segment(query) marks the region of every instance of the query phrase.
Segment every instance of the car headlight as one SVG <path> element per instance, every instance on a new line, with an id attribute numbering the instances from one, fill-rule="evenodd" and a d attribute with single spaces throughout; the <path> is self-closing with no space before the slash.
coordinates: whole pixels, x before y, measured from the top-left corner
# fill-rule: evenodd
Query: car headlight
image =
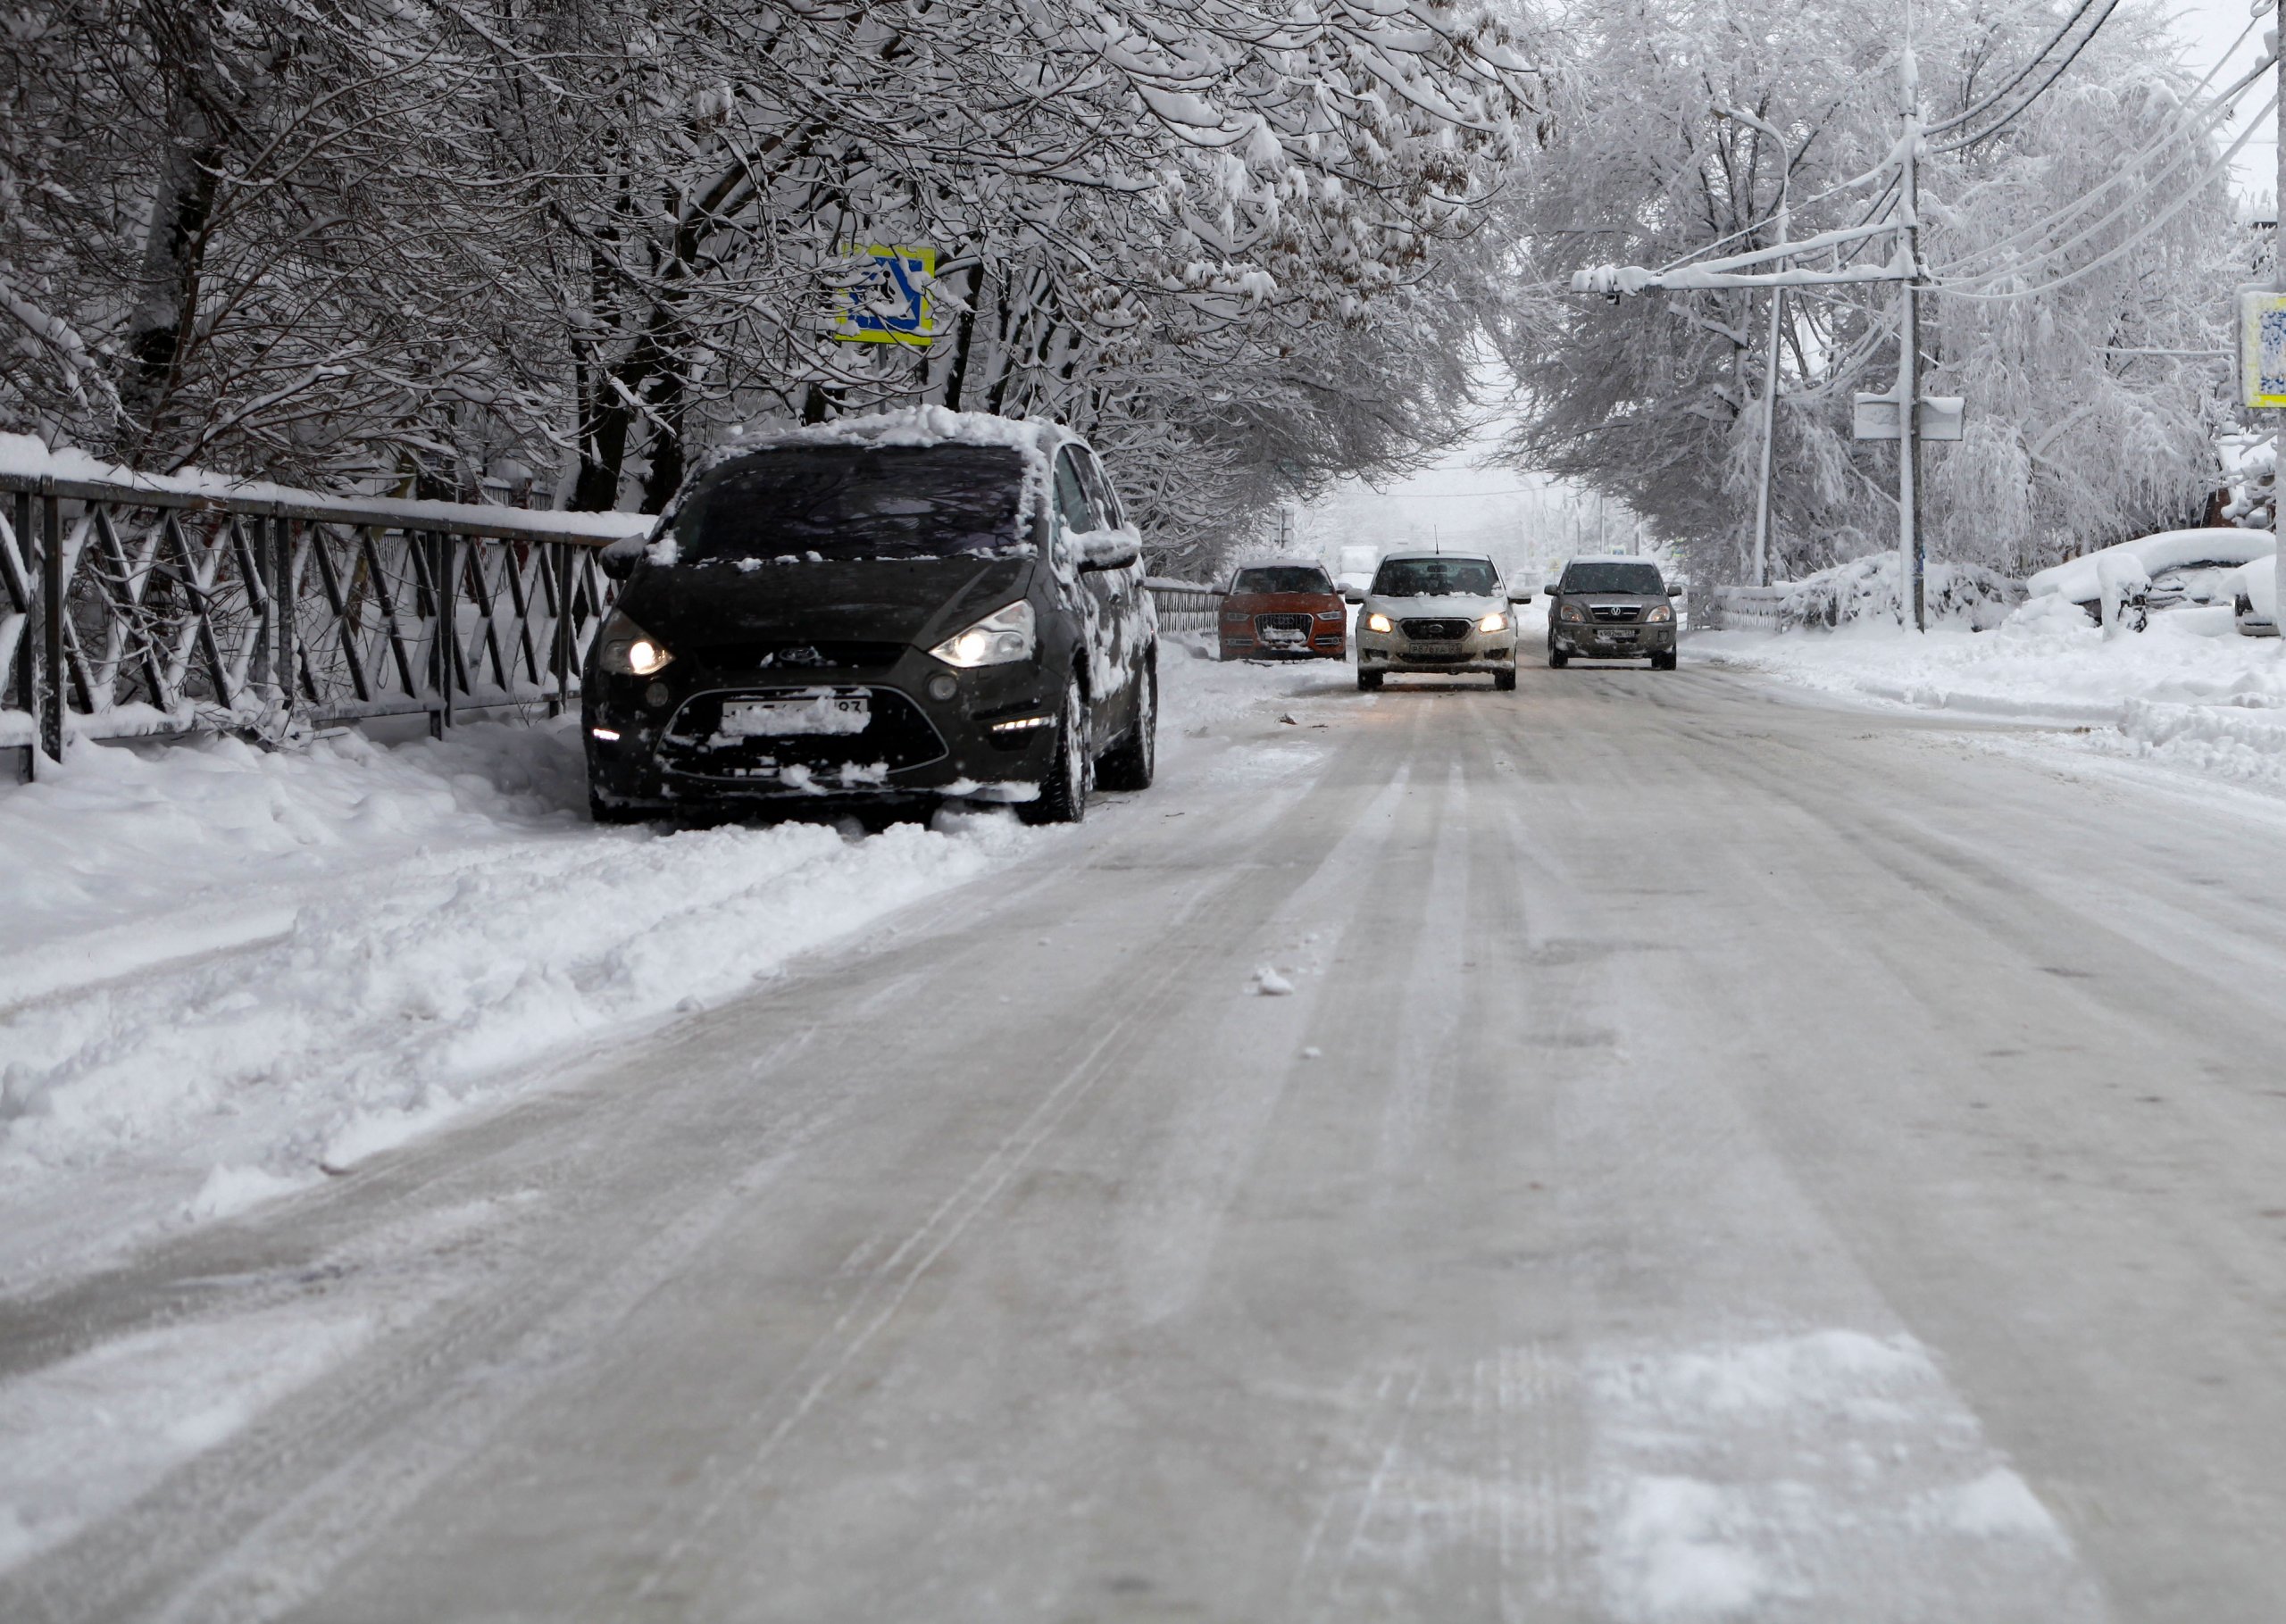
<path id="1" fill-rule="evenodd" d="M 1367 616 L 1366 624 L 1368 629 L 1376 633 L 1387 634 L 1393 630 L 1393 623 L 1386 614 L 1377 612 Z"/>
<path id="2" fill-rule="evenodd" d="M 1226 622 L 1244 624 L 1251 618 L 1245 612 L 1232 612 L 1225 611 L 1221 618 Z"/>
<path id="3" fill-rule="evenodd" d="M 1560 619 L 1565 622 L 1584 623 L 1588 618 L 1585 610 L 1575 604 L 1567 604 L 1563 605 L 1560 611 Z"/>
<path id="4" fill-rule="evenodd" d="M 661 643 L 622 612 L 615 611 L 599 635 L 599 665 L 604 671 L 621 676 L 649 677 L 664 669 L 674 658 Z"/>
<path id="5" fill-rule="evenodd" d="M 1644 615 L 1643 620 L 1648 623 L 1667 622 L 1673 620 L 1673 611 L 1671 605 L 1664 604 L 1652 606 Z"/>
<path id="6" fill-rule="evenodd" d="M 1338 621 L 1343 619 L 1345 612 L 1339 608 L 1316 612 L 1316 619 L 1324 621 Z"/>
<path id="7" fill-rule="evenodd" d="M 1506 629 L 1509 624 L 1508 616 L 1504 612 L 1496 612 L 1483 615 L 1476 623 L 1476 629 L 1481 633 L 1495 633 Z"/>
<path id="8" fill-rule="evenodd" d="M 1034 612 L 1028 600 L 1019 600 L 981 619 L 930 650 L 932 655 L 948 664 L 965 669 L 1023 661 L 1033 657 L 1038 646 Z"/>

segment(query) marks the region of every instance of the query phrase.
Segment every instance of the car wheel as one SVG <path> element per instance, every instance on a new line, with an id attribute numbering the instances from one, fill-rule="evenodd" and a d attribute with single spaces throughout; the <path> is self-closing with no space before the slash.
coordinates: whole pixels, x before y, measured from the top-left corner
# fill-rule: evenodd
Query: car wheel
<path id="1" fill-rule="evenodd" d="M 1087 746 L 1085 702 L 1079 684 L 1075 679 L 1067 689 L 1055 751 L 1036 799 L 1018 804 L 1021 820 L 1030 824 L 1079 823 L 1084 817 L 1088 795 L 1093 782 L 1092 759 Z"/>
<path id="2" fill-rule="evenodd" d="M 1357 675 L 1357 687 L 1362 692 L 1380 692 L 1383 684 L 1383 672 L 1360 670 Z"/>
<path id="3" fill-rule="evenodd" d="M 1651 660 L 1652 670 L 1672 671 L 1677 668 L 1677 654 L 1672 651 L 1653 654 Z"/>
<path id="4" fill-rule="evenodd" d="M 1104 788 L 1118 791 L 1140 791 L 1149 787 L 1154 779 L 1156 762 L 1156 678 L 1155 666 L 1147 665 L 1137 680 L 1133 725 L 1129 737 L 1104 755 L 1096 770 L 1096 782 Z"/>
<path id="5" fill-rule="evenodd" d="M 1517 675 L 1513 670 L 1494 672 L 1494 687 L 1497 691 L 1514 691 L 1517 686 Z"/>
<path id="6" fill-rule="evenodd" d="M 1569 654 L 1551 643 L 1548 654 L 1548 665 L 1552 669 L 1561 670 L 1568 666 Z"/>

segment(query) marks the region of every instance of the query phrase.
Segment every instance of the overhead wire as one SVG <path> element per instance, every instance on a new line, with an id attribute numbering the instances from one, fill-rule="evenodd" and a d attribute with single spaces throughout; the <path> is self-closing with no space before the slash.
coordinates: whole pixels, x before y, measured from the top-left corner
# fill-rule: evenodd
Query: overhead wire
<path id="1" fill-rule="evenodd" d="M 1990 274 L 1966 287 L 1933 280 L 1922 282 L 1921 290 L 1943 296 L 1997 301 L 2032 297 L 2075 282 L 2123 256 L 2199 197 L 2204 181 L 2224 171 L 2261 125 L 2261 121 L 2278 107 L 2278 96 L 2273 92 L 2241 134 L 2199 175 L 2200 185 L 2184 187 L 2173 202 L 2121 242 L 2078 269 L 2032 286 L 1998 291 L 1985 291 L 1985 286 L 2006 276 L 2023 275 L 2021 271 Z"/>
<path id="2" fill-rule="evenodd" d="M 1924 134 L 1940 134 L 1970 121 L 2002 100 L 2029 76 L 2089 11 L 2096 0 L 2081 0 L 2079 6 L 2037 50 L 2008 81 L 1979 103 L 1949 119 L 1926 128 Z"/>
<path id="3" fill-rule="evenodd" d="M 2034 89 L 1998 121 L 1982 130 L 1953 142 L 1940 144 L 1931 150 L 1940 153 L 1958 151 L 1992 137 L 2009 126 L 2042 96 L 2072 64 L 2116 10 L 2120 0 L 2107 0 L 2102 12 L 2096 16 L 2087 30 Z"/>
<path id="4" fill-rule="evenodd" d="M 2140 176 L 2141 185 L 2109 211 L 2065 240 L 2047 246 L 2023 263 L 1982 270 L 1970 269 L 2049 229 L 2060 227 L 2094 209 L 2115 183 L 2136 179 L 2142 164 L 2163 147 L 2186 137 L 2202 137 L 2231 114 L 2235 98 L 2268 63 L 2242 79 L 2206 112 L 2203 124 L 2177 126 L 2117 166 L 2114 177 L 2041 221 L 2026 225 L 1993 242 L 1966 251 L 1944 270 L 1958 281 L 1974 284 L 2025 273 L 2044 262 L 2051 262 L 2144 204 L 2155 190 L 2189 162 L 2198 162 L 2202 171 L 2212 171 L 2215 162 L 2204 154 L 2183 152 L 2164 163 L 2156 173 Z M 2231 149 L 2234 154 L 2261 125 L 2259 112 Z"/>

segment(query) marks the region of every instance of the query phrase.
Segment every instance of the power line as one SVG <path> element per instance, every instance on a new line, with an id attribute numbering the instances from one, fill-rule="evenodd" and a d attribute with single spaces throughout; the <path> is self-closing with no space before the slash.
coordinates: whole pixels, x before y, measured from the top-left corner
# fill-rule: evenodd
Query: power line
<path id="1" fill-rule="evenodd" d="M 2123 256 L 2155 232 L 2200 196 L 2201 185 L 2185 187 L 2175 201 L 2123 241 L 2082 267 L 2035 286 L 1998 292 L 1981 291 L 1980 286 L 1959 286 L 1933 281 L 1923 283 L 1923 290 L 1945 296 L 1998 301 L 2034 296 L 2073 283 Z M 2249 138 L 2251 129 L 2234 141 L 2199 179 L 2201 183 L 2225 169 Z M 2279 99 L 2274 93 L 2255 115 L 2257 121 L 2275 110 Z M 2007 275 L 2021 275 L 2020 271 L 1990 273 L 1980 280 L 1986 285 Z"/>
<path id="2" fill-rule="evenodd" d="M 2047 55 L 2069 32 L 2089 11 L 2095 0 L 2081 0 L 2079 6 L 2039 48 L 2007 82 L 1982 100 L 1953 118 L 1926 128 L 1923 133 L 1930 135 L 1940 134 L 1967 123 L 2003 99 L 2035 70 Z"/>
<path id="3" fill-rule="evenodd" d="M 2116 10 L 2120 0 L 2107 0 L 2103 10 L 2093 21 L 2087 31 L 2035 88 L 1997 122 L 1983 130 L 1950 143 L 1941 144 L 1933 149 L 1938 152 L 1957 151 L 1980 143 L 1998 134 L 2018 118 L 2049 88 L 2082 52 Z"/>

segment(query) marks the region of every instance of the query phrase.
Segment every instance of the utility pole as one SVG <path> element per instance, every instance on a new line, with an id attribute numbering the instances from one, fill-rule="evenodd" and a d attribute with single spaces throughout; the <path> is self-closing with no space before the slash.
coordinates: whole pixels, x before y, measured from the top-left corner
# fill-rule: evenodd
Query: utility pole
<path id="1" fill-rule="evenodd" d="M 1782 279 L 1773 281 L 1768 354 L 1766 362 L 1764 400 L 1765 429 L 1760 462 L 1752 579 L 1756 587 L 1769 586 L 1769 529 L 1780 366 L 1780 346 L 1785 294 Z M 1776 145 L 1779 154 L 1779 193 L 1774 216 L 1776 242 L 1782 245 L 1791 239 L 1789 195 L 1791 160 L 1782 135 L 1765 121 L 1739 109 L 1723 109 L 1716 114 L 1747 124 Z M 1774 270 L 1782 276 L 1789 262 L 1782 257 L 1774 262 Z"/>
<path id="2" fill-rule="evenodd" d="M 2280 95 L 2277 114 L 2278 135 L 2276 187 L 2272 241 L 2274 286 L 2286 294 L 2286 0 L 2278 0 L 2272 48 L 2278 60 Z M 2281 411 L 2279 429 L 2273 438 L 2273 534 L 2280 545 L 2273 557 L 2273 616 L 2280 627 L 2282 655 L 2286 657 L 2286 501 L 2281 501 L 2281 490 L 2286 490 L 2286 411 Z"/>
<path id="3" fill-rule="evenodd" d="M 1917 296 L 1922 268 L 1918 253 L 1917 162 L 1921 143 L 1917 64 L 1912 46 L 1911 0 L 1906 0 L 1906 40 L 1899 62 L 1902 125 L 1900 191 L 1901 244 L 1907 278 L 1900 287 L 1899 363 L 1898 381 L 1900 621 L 1909 614 L 1915 630 L 1926 630 L 1923 561 L 1919 522 L 1919 409 Z M 2282 12 L 2286 12 L 2286 0 L 2279 0 Z"/>

